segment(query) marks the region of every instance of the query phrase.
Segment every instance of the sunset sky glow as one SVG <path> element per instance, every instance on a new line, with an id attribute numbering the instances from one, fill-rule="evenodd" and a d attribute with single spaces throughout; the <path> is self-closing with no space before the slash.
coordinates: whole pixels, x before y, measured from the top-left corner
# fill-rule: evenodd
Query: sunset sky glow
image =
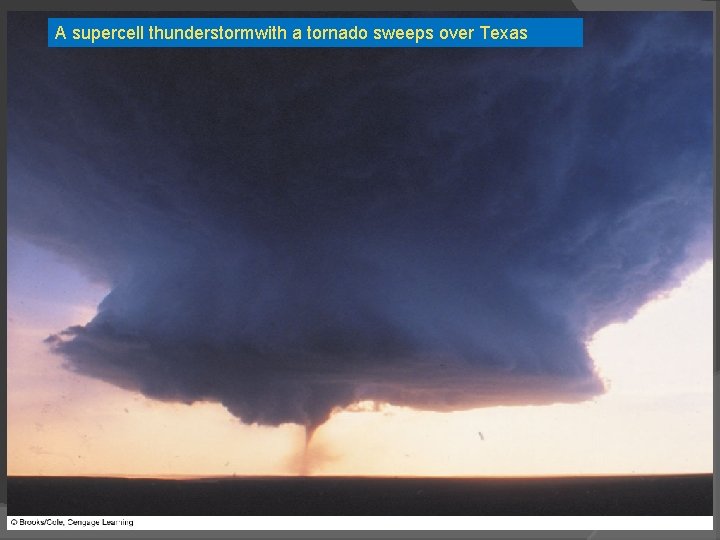
<path id="1" fill-rule="evenodd" d="M 712 471 L 712 262 L 706 263 L 685 280 L 682 285 L 643 307 L 630 322 L 610 325 L 597 333 L 588 348 L 603 378 L 609 381 L 609 392 L 586 403 L 517 407 L 498 407 L 450 413 L 420 412 L 408 408 L 364 402 L 334 414 L 316 433 L 310 448 L 310 474 L 345 475 L 446 475 L 469 476 L 695 473 Z M 159 402 L 67 370 L 42 341 L 55 328 L 87 322 L 106 290 L 91 284 L 56 257 L 21 242 L 11 241 L 9 314 L 8 377 L 8 469 L 10 475 L 101 475 L 178 477 L 212 475 L 298 474 L 301 467 L 304 435 L 302 427 L 290 424 L 274 427 L 248 426 L 241 423 L 217 403 L 180 404 Z M 48 297 L 61 299 L 54 303 L 42 300 Z"/>

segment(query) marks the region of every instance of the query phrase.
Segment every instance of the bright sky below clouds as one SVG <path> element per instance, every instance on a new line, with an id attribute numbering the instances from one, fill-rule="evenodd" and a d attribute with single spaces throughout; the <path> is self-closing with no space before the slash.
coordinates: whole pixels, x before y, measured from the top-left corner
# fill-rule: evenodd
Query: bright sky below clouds
<path id="1" fill-rule="evenodd" d="M 584 403 L 541 406 L 493 407 L 452 413 L 425 412 L 365 402 L 335 414 L 315 434 L 309 452 L 312 474 L 367 475 L 527 475 L 710 472 L 712 468 L 712 262 L 708 262 L 686 279 L 682 285 L 643 307 L 630 322 L 608 326 L 597 333 L 588 348 L 602 377 L 609 382 L 607 394 Z M 11 238 L 8 285 L 8 470 L 10 475 L 161 475 L 294 474 L 300 471 L 304 428 L 289 424 L 273 427 L 245 426 L 217 403 L 182 404 L 157 402 L 89 377 L 75 374 L 62 367 L 63 359 L 50 353 L 42 340 L 58 328 L 89 321 L 106 290 L 94 285 L 55 256 Z"/>

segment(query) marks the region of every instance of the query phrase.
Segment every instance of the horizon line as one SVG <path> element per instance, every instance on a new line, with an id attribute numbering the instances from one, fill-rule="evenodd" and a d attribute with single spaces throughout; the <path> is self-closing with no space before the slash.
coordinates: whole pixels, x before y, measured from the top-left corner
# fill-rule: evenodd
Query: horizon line
<path id="1" fill-rule="evenodd" d="M 314 478 L 337 479 L 471 479 L 483 480 L 514 479 L 530 480 L 535 479 L 594 478 L 672 477 L 695 476 L 712 476 L 714 471 L 705 472 L 649 473 L 598 473 L 527 475 L 377 475 L 309 474 L 229 474 L 207 475 L 203 474 L 193 475 L 171 474 L 158 475 L 100 474 L 8 474 L 6 478 L 91 479 L 163 480 L 211 480 L 234 479 L 310 479 Z"/>

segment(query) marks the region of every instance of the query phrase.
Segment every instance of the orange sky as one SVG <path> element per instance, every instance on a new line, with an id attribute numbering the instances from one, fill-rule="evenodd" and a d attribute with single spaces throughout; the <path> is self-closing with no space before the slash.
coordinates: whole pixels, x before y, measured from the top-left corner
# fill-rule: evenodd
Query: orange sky
<path id="1" fill-rule="evenodd" d="M 642 308 L 633 320 L 601 329 L 587 346 L 601 374 L 610 384 L 608 394 L 582 404 L 489 408 L 450 413 L 421 412 L 389 405 L 362 403 L 333 415 L 316 433 L 309 449 L 308 460 L 311 474 L 354 475 L 512 475 L 712 472 L 712 262 L 708 262 L 679 288 Z M 9 286 L 23 280 L 20 263 L 9 266 L 8 309 L 8 475 L 118 475 L 161 476 L 247 474 L 297 474 L 302 468 L 304 432 L 301 426 L 260 427 L 244 425 L 215 403 L 182 404 L 157 402 L 62 368 L 62 358 L 49 354 L 42 340 L 59 328 L 87 322 L 106 291 L 81 277 L 55 258 L 42 265 L 49 283 L 73 283 L 70 290 L 62 290 L 62 301 L 50 302 L 26 287 Z M 27 251 L 37 258 L 44 254 Z"/>

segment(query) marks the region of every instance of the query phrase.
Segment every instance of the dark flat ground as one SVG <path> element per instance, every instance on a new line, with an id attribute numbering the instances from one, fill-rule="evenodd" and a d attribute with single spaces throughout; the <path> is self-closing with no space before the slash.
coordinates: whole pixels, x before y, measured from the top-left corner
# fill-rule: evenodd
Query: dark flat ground
<path id="1" fill-rule="evenodd" d="M 8 477 L 8 515 L 29 515 L 71 516 L 90 515 L 124 516 L 163 515 L 712 515 L 712 475 L 515 478 L 402 478 L 354 477 L 243 477 L 179 480 L 65 477 Z"/>

